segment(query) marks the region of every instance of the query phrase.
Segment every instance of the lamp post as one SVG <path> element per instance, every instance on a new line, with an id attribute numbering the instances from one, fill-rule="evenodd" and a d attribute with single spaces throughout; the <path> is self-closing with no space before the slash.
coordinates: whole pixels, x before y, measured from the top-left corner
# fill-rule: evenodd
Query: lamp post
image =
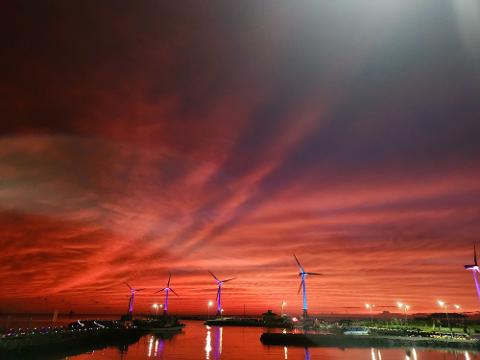
<path id="1" fill-rule="evenodd" d="M 209 319 L 210 308 L 213 306 L 213 301 L 211 300 L 209 300 L 207 306 L 207 319 Z"/>
<path id="2" fill-rule="evenodd" d="M 467 332 L 468 334 L 468 329 L 467 329 L 465 317 L 461 316 L 463 317 L 463 324 L 464 332 Z M 459 311 L 460 309 L 461 311 L 461 306 L 457 304 L 454 304 L 455 309 L 458 313 Z M 462 315 L 460 311 L 459 315 Z"/>
<path id="3" fill-rule="evenodd" d="M 224 310 L 223 307 L 220 311 L 221 318 L 223 319 L 223 314 Z"/>
<path id="4" fill-rule="evenodd" d="M 159 305 L 156 303 L 155 302 L 152 306 L 152 307 L 155 311 L 155 314 L 157 317 L 158 313 Z"/>
<path id="5" fill-rule="evenodd" d="M 288 304 L 284 301 L 282 301 L 281 308 L 281 314 L 283 317 L 284 313 L 284 307 Z"/>
<path id="6" fill-rule="evenodd" d="M 365 308 L 368 310 L 369 310 L 370 317 L 370 321 L 373 326 L 373 318 L 372 311 L 375 306 L 376 305 L 371 304 L 367 304 L 369 303 L 365 304 Z"/>
<path id="7" fill-rule="evenodd" d="M 399 309 L 403 309 L 404 313 L 404 321 L 406 327 L 408 319 L 408 315 L 407 313 L 410 308 L 410 305 L 402 303 L 403 302 L 397 302 L 397 306 Z"/>
<path id="8" fill-rule="evenodd" d="M 444 309 L 447 321 L 448 326 L 450 330 L 451 336 L 453 339 L 453 332 L 449 316 L 448 309 L 448 304 L 445 302 L 441 300 L 438 300 L 437 302 L 440 307 Z"/>
<path id="9" fill-rule="evenodd" d="M 405 322 L 407 325 L 408 321 L 408 310 L 410 309 L 410 305 L 405 304 L 404 308 L 405 316 Z"/>

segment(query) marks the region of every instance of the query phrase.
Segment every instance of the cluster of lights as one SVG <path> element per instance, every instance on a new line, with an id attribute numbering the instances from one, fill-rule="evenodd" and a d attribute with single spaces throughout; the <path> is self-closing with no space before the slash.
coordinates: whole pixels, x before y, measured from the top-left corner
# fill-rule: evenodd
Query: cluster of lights
<path id="1" fill-rule="evenodd" d="M 410 309 L 410 305 L 402 303 L 403 302 L 397 302 L 397 307 L 401 309 L 404 309 L 404 311 L 408 311 Z"/>
<path id="2" fill-rule="evenodd" d="M 23 336 L 29 336 L 36 335 L 34 336 L 68 333 L 75 333 L 93 331 L 98 331 L 104 329 L 113 329 L 118 328 L 118 321 L 112 321 L 111 324 L 113 326 L 108 326 L 101 324 L 96 321 L 92 321 L 95 327 L 88 327 L 83 323 L 79 320 L 74 324 L 80 325 L 80 328 L 56 327 L 47 327 L 28 329 L 20 328 L 16 329 L 10 328 L 8 333 L 1 335 L 0 338 L 17 338 Z"/>
<path id="3" fill-rule="evenodd" d="M 442 308 L 447 309 L 449 305 L 445 301 L 441 300 L 437 300 L 437 304 Z M 461 306 L 457 304 L 453 304 L 453 306 L 456 310 L 460 310 L 461 308 Z"/>

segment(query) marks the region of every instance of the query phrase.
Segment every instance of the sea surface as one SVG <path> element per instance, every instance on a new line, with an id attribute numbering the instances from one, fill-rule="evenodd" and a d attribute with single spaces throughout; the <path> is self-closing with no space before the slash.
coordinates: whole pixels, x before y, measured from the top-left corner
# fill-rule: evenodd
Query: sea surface
<path id="1" fill-rule="evenodd" d="M 151 335 L 142 336 L 137 342 L 129 345 L 124 344 L 97 350 L 87 351 L 81 354 L 55 357 L 48 356 L 48 359 L 91 360 L 101 359 L 110 360 L 169 359 L 196 360 L 200 359 L 213 360 L 223 359 L 229 360 L 284 359 L 297 360 L 319 359 L 326 360 L 387 360 L 391 359 L 406 360 L 442 360 L 459 359 L 463 360 L 480 359 L 480 354 L 475 352 L 430 350 L 409 348 L 387 349 L 374 349 L 305 348 L 301 347 L 268 346 L 262 345 L 259 339 L 264 329 L 253 327 L 208 327 L 199 321 L 183 321 L 186 325 L 182 333 L 177 334 L 170 338 L 163 338 L 159 336 Z M 42 354 L 38 354 L 38 359 L 43 359 Z"/>

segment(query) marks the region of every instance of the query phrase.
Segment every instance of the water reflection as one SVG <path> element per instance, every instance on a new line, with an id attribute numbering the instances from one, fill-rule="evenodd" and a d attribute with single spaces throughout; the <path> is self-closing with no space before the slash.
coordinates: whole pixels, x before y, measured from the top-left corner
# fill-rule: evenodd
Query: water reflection
<path id="1" fill-rule="evenodd" d="M 310 360 L 310 355 L 309 348 L 305 347 L 307 348 L 304 348 L 305 352 L 305 360 Z"/>
<path id="2" fill-rule="evenodd" d="M 371 360 L 382 360 L 382 358 L 381 351 L 379 349 L 371 348 Z"/>
<path id="3" fill-rule="evenodd" d="M 213 360 L 219 360 L 222 352 L 223 340 L 223 327 L 219 327 L 215 326 L 211 327 L 206 325 L 206 330 L 207 330 L 206 334 L 205 343 L 205 358 L 208 360 L 210 359 L 210 353 L 213 352 Z M 213 337 L 213 347 L 212 344 L 212 335 Z"/>
<path id="4" fill-rule="evenodd" d="M 150 357 L 158 357 L 163 353 L 164 343 L 164 339 L 160 337 L 158 337 L 151 335 L 148 341 L 148 345 L 147 356 Z"/>
<path id="5" fill-rule="evenodd" d="M 64 349 L 52 349 L 52 353 L 40 352 L 41 359 L 50 360 L 55 360 L 68 358 L 78 360 L 114 360 L 171 359 L 194 360 L 202 359 L 213 360 L 240 359 L 256 360 L 267 359 L 300 359 L 304 360 L 311 359 L 353 360 L 358 359 L 384 360 L 389 359 L 400 360 L 404 359 L 415 360 L 469 360 L 480 359 L 478 351 L 472 350 L 450 350 L 401 348 L 332 348 L 312 347 L 308 348 L 292 346 L 265 346 L 258 340 L 263 331 L 262 328 L 250 328 L 230 327 L 225 329 L 218 327 L 207 327 L 198 321 L 187 321 L 186 331 L 178 335 L 172 334 L 139 334 L 129 339 L 120 339 L 116 342 L 106 338 L 104 344 L 80 344 Z M 18 360 L 35 360 L 40 358 L 38 352 L 31 355 L 9 357 L 5 359 Z M 5 360 L 4 356 L 0 352 L 0 359 Z M 223 349 L 223 340 L 226 340 L 225 349 Z M 174 337 L 176 341 L 169 341 Z"/>
<path id="6" fill-rule="evenodd" d="M 212 329 L 208 326 L 206 326 L 207 331 L 206 335 L 205 346 L 205 358 L 208 360 L 210 359 L 210 352 L 212 351 L 211 342 L 211 333 L 210 329 Z"/>
<path id="7" fill-rule="evenodd" d="M 218 333 L 217 338 L 218 342 L 218 347 L 219 351 L 218 358 L 219 358 L 222 352 L 223 336 L 223 327 L 220 327 Z"/>
<path id="8" fill-rule="evenodd" d="M 411 348 L 413 349 L 406 350 L 406 353 L 405 360 L 417 360 L 417 353 L 415 348 Z"/>

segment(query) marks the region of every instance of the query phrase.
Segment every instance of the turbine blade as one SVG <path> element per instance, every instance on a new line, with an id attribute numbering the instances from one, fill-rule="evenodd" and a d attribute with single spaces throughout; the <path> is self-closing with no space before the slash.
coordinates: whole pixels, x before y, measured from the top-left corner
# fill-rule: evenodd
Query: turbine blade
<path id="1" fill-rule="evenodd" d="M 223 283 L 236 279 L 234 278 L 236 277 L 225 280 L 222 281 Z"/>
<path id="2" fill-rule="evenodd" d="M 476 247 L 474 243 L 474 261 L 475 265 L 478 265 L 477 262 Z"/>
<path id="3" fill-rule="evenodd" d="M 165 288 L 163 288 L 159 290 L 154 293 L 158 293 L 161 292 L 165 290 Z"/>
<path id="4" fill-rule="evenodd" d="M 324 275 L 322 273 L 308 272 L 305 274 L 312 275 Z"/>
<path id="5" fill-rule="evenodd" d="M 125 283 L 131 291 L 132 287 L 127 283 Z"/>
<path id="6" fill-rule="evenodd" d="M 177 296 L 180 296 L 171 288 L 170 287 L 170 291 L 173 291 L 171 292 Z"/>
<path id="7" fill-rule="evenodd" d="M 218 283 L 219 282 L 221 281 L 209 270 L 207 270 L 215 279 Z"/>
<path id="8" fill-rule="evenodd" d="M 295 253 L 293 255 L 298 265 L 302 272 L 306 272 L 305 271 L 303 267 L 296 256 Z"/>
<path id="9" fill-rule="evenodd" d="M 169 287 L 171 278 L 171 274 L 170 272 L 167 284 L 167 287 Z"/>
<path id="10" fill-rule="evenodd" d="M 300 282 L 300 285 L 297 292 L 297 296 L 299 294 L 303 284 L 303 282 Z"/>
<path id="11" fill-rule="evenodd" d="M 142 288 L 140 289 L 136 289 L 134 290 L 138 292 L 141 291 L 146 290 L 146 288 Z"/>

